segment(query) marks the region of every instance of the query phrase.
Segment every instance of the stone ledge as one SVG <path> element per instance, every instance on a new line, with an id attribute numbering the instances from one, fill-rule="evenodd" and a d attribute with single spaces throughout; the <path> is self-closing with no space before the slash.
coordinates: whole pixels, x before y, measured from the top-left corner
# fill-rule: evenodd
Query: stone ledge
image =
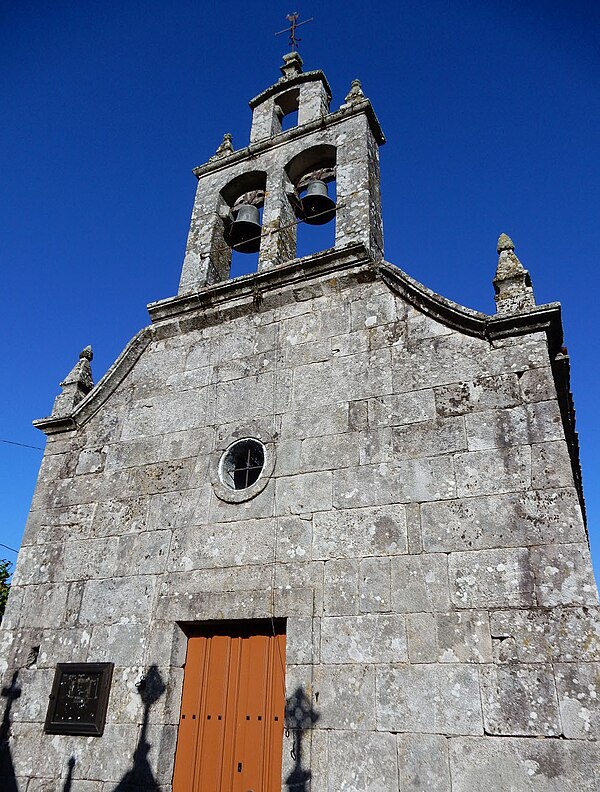
<path id="1" fill-rule="evenodd" d="M 291 78 L 282 78 L 249 101 L 250 108 L 254 109 L 272 96 L 287 92 L 288 90 L 306 82 L 314 82 L 319 81 L 323 83 L 329 100 L 333 97 L 330 86 L 325 75 L 322 70 L 313 70 L 306 72 L 300 72 Z"/>
<path id="2" fill-rule="evenodd" d="M 343 248 L 331 248 L 320 253 L 293 260 L 282 265 L 209 286 L 195 292 L 169 298 L 149 304 L 148 311 L 153 322 L 189 314 L 195 311 L 217 307 L 235 300 L 244 299 L 251 306 L 262 294 L 294 284 L 303 283 L 334 272 L 375 266 L 375 262 L 361 243 L 352 243 Z"/>
<path id="3" fill-rule="evenodd" d="M 382 146 L 386 141 L 378 119 L 369 100 L 365 100 L 331 113 L 313 121 L 292 128 L 271 138 L 266 138 L 230 154 L 196 167 L 192 171 L 198 179 L 208 174 L 216 172 L 237 162 L 252 158 L 265 151 L 285 145 L 292 141 L 346 120 L 350 117 L 362 114 L 366 115 L 369 125 L 377 143 Z"/>

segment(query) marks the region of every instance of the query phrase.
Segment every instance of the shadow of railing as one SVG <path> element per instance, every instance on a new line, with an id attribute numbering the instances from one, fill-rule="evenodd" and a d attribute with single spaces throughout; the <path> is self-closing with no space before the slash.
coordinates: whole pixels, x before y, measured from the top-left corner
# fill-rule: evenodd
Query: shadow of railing
<path id="1" fill-rule="evenodd" d="M 286 780 L 287 792 L 308 792 L 311 776 L 311 771 L 303 767 L 304 736 L 307 731 L 311 730 L 319 718 L 319 714 L 312 708 L 311 702 L 302 687 L 298 687 L 292 696 L 286 700 L 285 718 L 286 734 L 292 733 L 293 743 L 291 755 L 295 765 Z"/>
<path id="2" fill-rule="evenodd" d="M 0 787 L 3 792 L 18 792 L 18 785 L 15 775 L 13 762 L 9 743 L 11 722 L 10 718 L 10 714 L 13 703 L 21 696 L 21 690 L 17 684 L 19 669 L 13 673 L 11 684 L 2 688 L 0 695 L 6 699 L 6 703 L 0 728 Z"/>
<path id="3" fill-rule="evenodd" d="M 144 711 L 141 731 L 133 757 L 133 766 L 123 777 L 115 788 L 113 792 L 131 792 L 135 790 L 141 792 L 158 792 L 159 788 L 148 759 L 148 755 L 152 745 L 148 742 L 147 735 L 150 709 L 165 692 L 166 688 L 157 666 L 152 665 L 137 686 L 139 694 L 144 706 Z"/>

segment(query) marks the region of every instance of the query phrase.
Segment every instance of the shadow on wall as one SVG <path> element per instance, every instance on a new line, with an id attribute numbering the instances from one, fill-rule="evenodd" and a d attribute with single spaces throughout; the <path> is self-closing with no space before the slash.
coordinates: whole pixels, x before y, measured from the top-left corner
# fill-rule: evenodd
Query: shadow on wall
<path id="1" fill-rule="evenodd" d="M 72 786 L 72 782 L 73 770 L 76 764 L 76 760 L 74 756 L 71 756 L 68 762 L 68 773 L 63 786 L 62 792 L 71 792 Z"/>
<path id="2" fill-rule="evenodd" d="M 13 763 L 9 744 L 10 730 L 11 724 L 10 717 L 10 713 L 13 703 L 21 696 L 21 689 L 18 687 L 17 682 L 19 671 L 17 670 L 13 673 L 11 684 L 2 688 L 1 695 L 6 701 L 2 721 L 0 725 L 0 786 L 3 792 L 18 792 L 18 786 L 15 776 Z"/>
<path id="3" fill-rule="evenodd" d="M 137 790 L 145 792 L 159 792 L 159 786 L 154 776 L 148 758 L 149 752 L 152 746 L 147 742 L 147 733 L 150 709 L 165 692 L 166 688 L 157 666 L 152 665 L 137 686 L 139 694 L 144 706 L 144 711 L 141 731 L 133 757 L 133 766 L 123 777 L 115 788 L 113 792 L 133 792 Z"/>
<path id="4" fill-rule="evenodd" d="M 293 732 L 293 746 L 291 754 L 295 764 L 286 781 L 286 785 L 289 792 L 308 792 L 310 785 L 311 772 L 303 767 L 303 742 L 305 733 L 312 729 L 319 718 L 319 714 L 312 708 L 311 702 L 302 687 L 298 687 L 292 696 L 286 700 L 285 718 L 286 732 Z"/>

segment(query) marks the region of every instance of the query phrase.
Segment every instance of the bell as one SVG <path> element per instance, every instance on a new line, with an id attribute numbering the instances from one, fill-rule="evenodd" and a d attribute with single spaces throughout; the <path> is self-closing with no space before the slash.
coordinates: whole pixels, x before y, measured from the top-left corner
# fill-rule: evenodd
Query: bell
<path id="1" fill-rule="evenodd" d="M 260 240 L 261 232 L 260 215 L 258 207 L 248 204 L 241 204 L 238 209 L 234 220 L 226 237 L 226 241 L 233 249 L 242 253 L 254 253 L 260 250 Z"/>
<path id="2" fill-rule="evenodd" d="M 329 197 L 326 183 L 320 180 L 316 180 L 308 183 L 306 193 L 301 199 L 303 219 L 307 224 L 314 225 L 318 225 L 325 224 L 335 217 L 336 203 Z"/>

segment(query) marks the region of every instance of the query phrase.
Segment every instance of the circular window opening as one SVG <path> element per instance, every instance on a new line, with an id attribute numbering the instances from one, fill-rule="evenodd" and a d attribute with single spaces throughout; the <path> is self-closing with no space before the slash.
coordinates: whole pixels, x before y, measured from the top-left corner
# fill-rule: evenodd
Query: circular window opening
<path id="1" fill-rule="evenodd" d="M 222 483 L 231 490 L 243 490 L 248 488 L 257 481 L 263 471 L 265 460 L 265 448 L 260 441 L 253 439 L 244 439 L 236 442 L 226 451 L 222 459 L 220 469 Z"/>

